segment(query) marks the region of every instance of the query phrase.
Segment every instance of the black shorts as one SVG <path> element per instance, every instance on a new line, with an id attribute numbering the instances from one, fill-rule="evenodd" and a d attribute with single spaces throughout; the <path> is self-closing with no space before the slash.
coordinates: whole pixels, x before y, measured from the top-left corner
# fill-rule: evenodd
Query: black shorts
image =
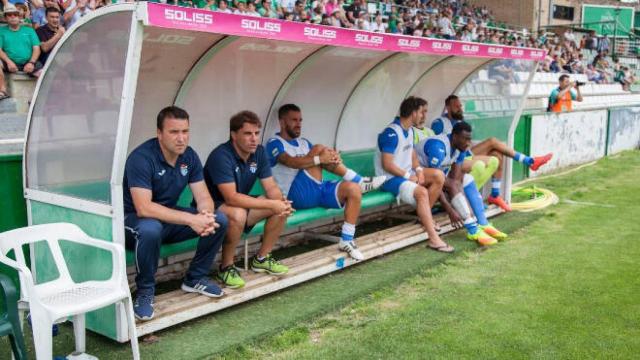
<path id="1" fill-rule="evenodd" d="M 43 64 L 38 61 L 37 60 L 34 66 L 34 72 L 35 72 L 42 69 L 43 68 Z M 16 66 L 18 67 L 18 72 L 24 72 L 24 66 L 28 63 L 22 64 L 17 64 L 16 62 Z M 2 59 L 3 72 L 8 73 L 8 64 L 3 60 Z M 33 74 L 28 74 L 31 75 Z"/>

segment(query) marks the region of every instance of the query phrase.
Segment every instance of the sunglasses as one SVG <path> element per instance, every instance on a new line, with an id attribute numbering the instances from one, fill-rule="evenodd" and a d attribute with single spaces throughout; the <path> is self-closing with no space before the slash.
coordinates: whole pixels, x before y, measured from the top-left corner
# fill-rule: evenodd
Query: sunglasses
<path id="1" fill-rule="evenodd" d="M 5 17 L 10 17 L 14 16 L 18 17 L 19 15 L 19 13 L 5 13 Z"/>

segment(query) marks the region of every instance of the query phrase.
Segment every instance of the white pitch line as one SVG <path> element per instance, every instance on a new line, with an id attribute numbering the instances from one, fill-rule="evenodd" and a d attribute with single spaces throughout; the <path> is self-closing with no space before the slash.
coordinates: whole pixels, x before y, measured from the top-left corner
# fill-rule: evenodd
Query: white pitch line
<path id="1" fill-rule="evenodd" d="M 562 201 L 569 204 L 576 205 L 596 206 L 600 207 L 611 208 L 615 208 L 616 206 L 608 204 L 601 204 L 590 202 L 586 202 L 576 201 L 568 199 L 563 199 Z"/>

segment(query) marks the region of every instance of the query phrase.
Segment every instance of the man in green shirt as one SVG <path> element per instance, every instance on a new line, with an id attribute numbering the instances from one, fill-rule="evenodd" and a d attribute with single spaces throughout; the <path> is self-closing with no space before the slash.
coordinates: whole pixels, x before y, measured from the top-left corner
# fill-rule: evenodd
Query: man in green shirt
<path id="1" fill-rule="evenodd" d="M 4 15 L 7 22 L 8 26 L 0 28 L 0 58 L 2 65 L 2 72 L 0 72 L 0 100 L 9 97 L 4 80 L 4 72 L 8 72 L 13 73 L 21 71 L 36 77 L 39 76 L 42 65 L 36 62 L 40 55 L 40 42 L 33 28 L 25 26 L 21 26 L 20 21 L 19 10 L 11 3 L 5 6 Z"/>

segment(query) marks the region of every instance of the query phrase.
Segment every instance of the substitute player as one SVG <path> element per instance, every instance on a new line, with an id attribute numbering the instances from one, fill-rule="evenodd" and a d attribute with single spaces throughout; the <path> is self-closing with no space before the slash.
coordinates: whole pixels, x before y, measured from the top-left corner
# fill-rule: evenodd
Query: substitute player
<path id="1" fill-rule="evenodd" d="M 362 194 L 379 188 L 385 180 L 384 176 L 370 178 L 361 176 L 343 165 L 339 154 L 334 150 L 323 145 L 313 145 L 308 139 L 300 137 L 303 118 L 301 109 L 293 104 L 285 104 L 279 110 L 280 132 L 269 140 L 266 147 L 272 169 L 272 173 L 282 192 L 292 203 L 294 209 L 305 209 L 317 207 L 340 209 L 344 208 L 345 220 L 343 224 L 339 249 L 346 252 L 355 260 L 361 260 L 365 257 L 358 249 L 354 241 L 357 220 L 360 213 Z M 322 173 L 323 169 L 342 177 L 344 181 L 323 181 Z"/>
<path id="2" fill-rule="evenodd" d="M 533 171 L 537 170 L 551 159 L 553 154 L 549 153 L 543 156 L 535 157 L 530 157 L 514 150 L 494 137 L 492 137 L 472 146 L 470 150 L 474 158 L 482 156 L 488 157 L 492 156 L 499 159 L 499 164 L 491 180 L 491 194 L 487 201 L 496 205 L 509 212 L 512 208 L 504 201 L 500 195 L 503 160 L 504 155 L 528 166 Z M 446 112 L 432 122 L 431 127 L 436 135 L 444 134 L 449 135 L 456 123 L 464 120 L 462 104 L 459 98 L 454 95 L 449 95 L 445 101 Z M 472 166 L 472 162 L 466 162 L 464 166 L 466 170 Z"/>
<path id="3" fill-rule="evenodd" d="M 424 139 L 416 146 L 416 150 L 420 164 L 427 167 L 441 170 L 446 176 L 443 191 L 440 197 L 440 201 L 443 207 L 448 214 L 454 227 L 458 227 L 462 224 L 467 230 L 467 238 L 484 246 L 496 244 L 498 240 L 506 239 L 507 235 L 498 230 L 489 223 L 485 215 L 483 202 L 472 175 L 462 173 L 462 166 L 465 159 L 465 154 L 471 145 L 472 128 L 468 123 L 461 121 L 455 124 L 450 135 L 438 135 Z M 471 206 L 476 219 L 471 215 L 467 200 Z M 450 202 L 446 195 L 449 195 Z"/>
<path id="4" fill-rule="evenodd" d="M 442 252 L 449 253 L 453 252 L 454 248 L 443 241 L 437 233 L 431 212 L 431 208 L 440 194 L 444 181 L 444 174 L 440 171 L 433 169 L 423 169 L 419 164 L 413 145 L 413 132 L 412 125 L 425 115 L 424 105 L 415 97 L 410 96 L 400 104 L 400 115 L 378 135 L 378 147 L 375 158 L 375 170 L 377 176 L 386 176 L 387 178 L 380 190 L 390 192 L 401 201 L 415 207 L 420 221 L 428 236 L 427 246 L 431 249 Z"/>

